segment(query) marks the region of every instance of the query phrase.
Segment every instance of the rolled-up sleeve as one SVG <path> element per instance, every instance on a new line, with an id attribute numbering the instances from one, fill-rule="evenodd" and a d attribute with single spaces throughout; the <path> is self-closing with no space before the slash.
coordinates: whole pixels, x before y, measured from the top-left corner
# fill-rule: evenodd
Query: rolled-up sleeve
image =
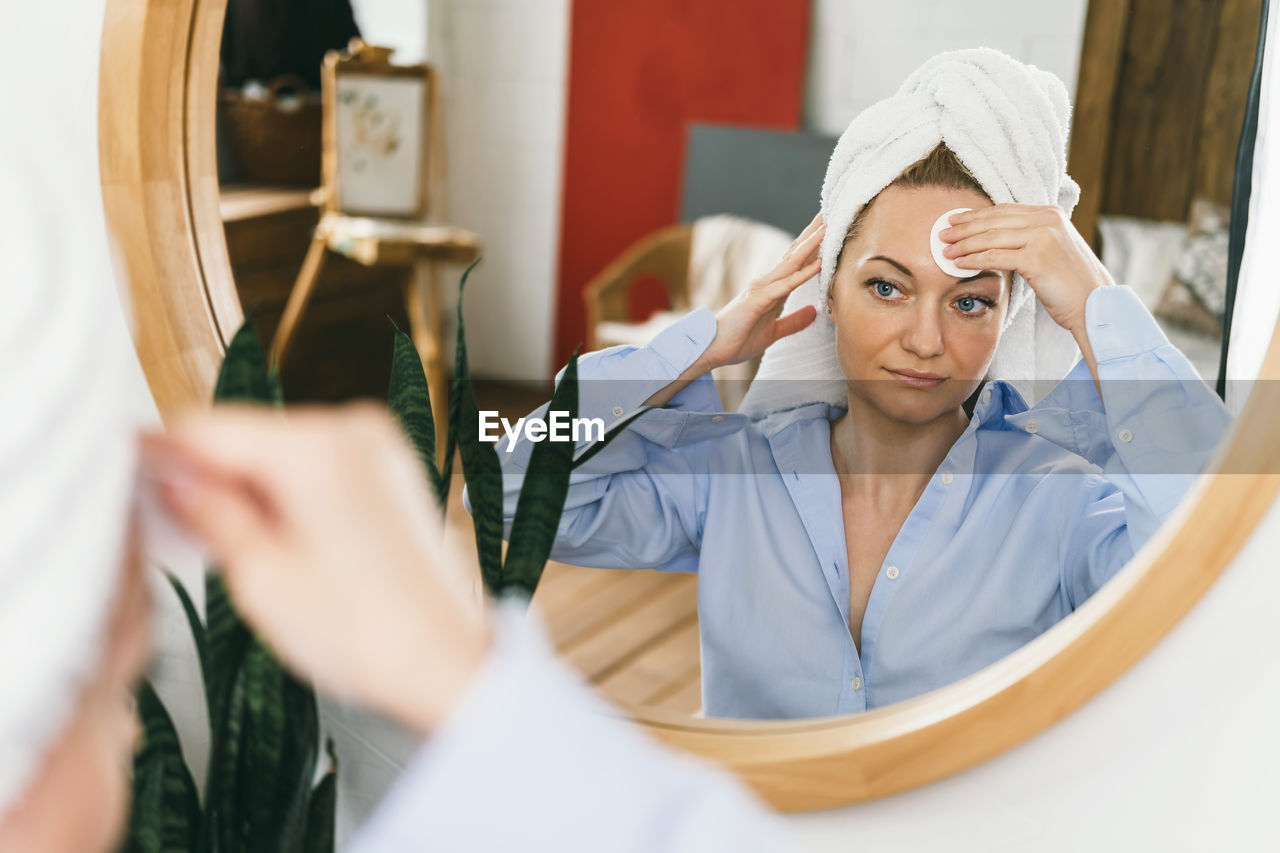
<path id="1" fill-rule="evenodd" d="M 512 851 L 781 851 L 792 847 L 781 823 L 725 772 L 668 750 L 622 720 L 552 655 L 545 636 L 519 602 L 506 602 L 496 611 L 494 648 L 455 709 L 414 758 L 351 845 L 353 853 L 422 850 Z"/>
<path id="2" fill-rule="evenodd" d="M 606 568 L 650 568 L 695 571 L 708 491 L 705 440 L 742 428 L 745 416 L 724 413 L 713 381 L 708 373 L 681 390 L 665 407 L 647 410 L 604 449 L 570 475 L 570 486 L 551 558 L 562 562 Z M 716 335 L 716 320 L 709 308 L 699 308 L 668 327 L 643 347 L 619 346 L 584 355 L 578 360 L 579 418 L 600 419 L 606 431 L 638 412 L 648 398 L 677 379 L 704 352 Z M 503 472 L 505 536 L 509 536 L 533 443 L 522 435 L 499 441 L 496 448 Z M 529 413 L 528 418 L 547 418 L 550 402 Z M 577 443 L 579 451 L 591 442 L 585 434 Z M 464 506 L 471 512 L 470 496 L 464 488 Z"/>
<path id="3" fill-rule="evenodd" d="M 1091 462 L 1099 472 L 1081 477 L 1061 541 L 1062 581 L 1072 605 L 1077 606 L 1118 571 L 1170 515 L 1218 449 L 1232 422 L 1229 411 L 1182 352 L 1173 345 L 1132 289 L 1121 285 L 1095 289 L 1086 302 L 1087 333 L 1097 363 L 1101 397 L 1084 360 L 1079 361 L 1067 378 L 1039 407 L 1005 419 L 1020 426 L 1035 418 L 1041 435 Z"/>

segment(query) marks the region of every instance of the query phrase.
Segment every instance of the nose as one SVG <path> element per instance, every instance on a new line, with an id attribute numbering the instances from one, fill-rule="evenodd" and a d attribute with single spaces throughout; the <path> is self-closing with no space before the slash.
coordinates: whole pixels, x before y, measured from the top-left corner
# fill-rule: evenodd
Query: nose
<path id="1" fill-rule="evenodd" d="M 901 341 L 904 349 L 922 359 L 929 359 L 941 355 L 945 350 L 941 321 L 938 310 L 934 305 L 922 301 L 914 312 L 909 324 L 903 333 Z"/>

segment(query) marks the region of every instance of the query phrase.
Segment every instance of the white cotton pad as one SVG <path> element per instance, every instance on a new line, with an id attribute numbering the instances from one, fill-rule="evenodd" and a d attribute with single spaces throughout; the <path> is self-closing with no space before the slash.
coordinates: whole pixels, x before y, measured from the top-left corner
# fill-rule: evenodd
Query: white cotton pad
<path id="1" fill-rule="evenodd" d="M 204 545 L 187 534 L 178 523 L 167 512 L 152 480 L 139 471 L 136 481 L 135 493 L 138 509 L 143 551 L 149 561 L 172 573 L 190 565 L 205 566 L 210 562 L 211 556 Z"/>
<path id="2" fill-rule="evenodd" d="M 949 219 L 952 215 L 970 210 L 970 208 L 957 208 L 944 213 L 936 220 L 931 229 L 930 236 L 930 245 L 933 258 L 938 267 L 948 275 L 960 278 L 969 278 L 978 274 L 982 270 L 972 269 L 964 269 L 957 266 L 952 259 L 943 256 L 943 249 L 949 244 L 940 239 L 939 232 L 950 226 Z"/>

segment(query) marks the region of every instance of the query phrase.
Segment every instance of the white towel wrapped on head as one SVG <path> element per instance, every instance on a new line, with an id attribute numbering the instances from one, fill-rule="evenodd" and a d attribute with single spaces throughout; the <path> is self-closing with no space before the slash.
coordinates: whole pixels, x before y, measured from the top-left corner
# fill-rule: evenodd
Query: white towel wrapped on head
<path id="1" fill-rule="evenodd" d="M 853 119 L 834 149 L 822 188 L 821 207 L 827 227 L 821 248 L 822 272 L 792 292 L 783 310 L 784 315 L 810 304 L 818 308 L 818 317 L 807 329 L 776 342 L 767 352 L 740 410 L 757 416 L 818 400 L 843 407 L 847 402 L 846 383 L 836 356 L 836 332 L 827 311 L 826 295 L 847 230 L 861 208 L 940 143 L 945 143 L 995 203 L 1058 204 L 1069 216 L 1079 197 L 1079 186 L 1065 173 L 1070 107 L 1065 87 L 1056 76 L 986 47 L 939 53 L 910 75 L 896 94 L 871 106 Z M 1003 332 L 989 371 L 991 377 L 1011 381 L 1032 404 L 1066 374 L 1080 353 L 1070 335 L 1050 318 L 1022 277 L 1015 275 Z"/>

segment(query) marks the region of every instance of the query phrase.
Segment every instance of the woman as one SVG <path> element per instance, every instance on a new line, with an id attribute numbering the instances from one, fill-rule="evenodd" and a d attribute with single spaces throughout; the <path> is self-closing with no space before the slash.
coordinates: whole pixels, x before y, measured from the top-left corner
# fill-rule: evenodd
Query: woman
<path id="1" fill-rule="evenodd" d="M 837 147 L 824 186 L 822 210 L 776 268 L 716 314 L 696 310 L 640 348 L 616 347 L 581 359 L 582 416 L 621 421 L 640 405 L 654 406 L 574 476 L 552 558 L 584 565 L 698 571 L 704 710 L 711 716 L 782 718 L 859 712 L 918 695 L 975 672 L 1028 642 L 1077 607 L 1124 564 L 1171 512 L 1228 427 L 1228 413 L 1130 290 L 1115 284 L 1066 217 L 1078 191 L 1065 173 L 1066 97 L 1056 79 L 991 50 L 944 53 L 911 76 L 900 93 L 856 118 Z M 1083 358 L 1034 409 L 1008 381 L 983 382 L 1023 357 L 1038 310 L 1074 341 Z M 756 356 L 775 342 L 747 399 L 758 415 L 722 414 L 708 370 Z M 522 442 L 502 458 L 509 525 L 530 448 Z M 946 273 L 930 250 L 931 225 L 957 207 L 972 209 L 949 219 L 943 253 L 969 276 Z M 804 339 L 792 352 L 792 381 L 768 381 L 770 355 Z M 822 373 L 828 361 L 839 371 L 836 402 Z"/>

